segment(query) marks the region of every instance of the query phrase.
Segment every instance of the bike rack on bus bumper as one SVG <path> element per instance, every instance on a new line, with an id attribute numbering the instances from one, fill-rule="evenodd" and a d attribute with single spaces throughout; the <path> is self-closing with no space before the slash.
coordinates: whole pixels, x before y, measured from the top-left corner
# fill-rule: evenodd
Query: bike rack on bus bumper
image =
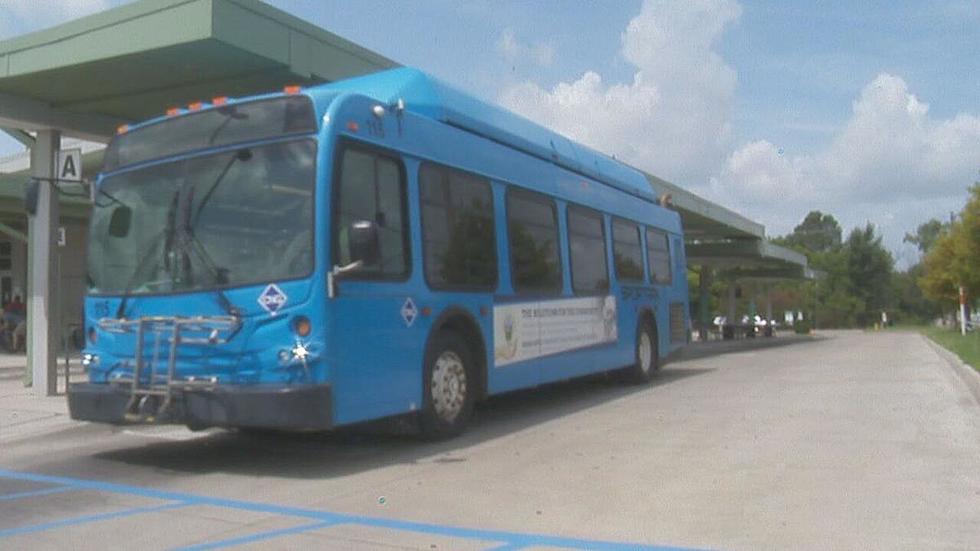
<path id="1" fill-rule="evenodd" d="M 183 345 L 210 346 L 225 344 L 241 327 L 240 319 L 232 316 L 200 316 L 194 317 L 150 316 L 132 320 L 124 319 L 104 318 L 99 321 L 100 328 L 110 333 L 136 333 L 136 344 L 133 373 L 130 385 L 130 397 L 125 409 L 125 420 L 131 422 L 152 421 L 157 417 L 167 414 L 172 404 L 175 386 L 186 388 L 192 386 L 213 387 L 217 382 L 216 378 L 197 379 L 193 378 L 177 379 L 176 368 L 179 347 Z M 160 346 L 167 340 L 169 334 L 169 345 L 164 382 L 158 383 L 157 369 L 160 362 Z M 146 348 L 146 339 L 149 334 L 153 336 L 152 356 L 147 367 Z M 147 409 L 155 404 L 151 397 L 159 397 L 163 400 L 153 412 Z M 143 384 L 143 372 L 149 368 L 149 381 Z"/>

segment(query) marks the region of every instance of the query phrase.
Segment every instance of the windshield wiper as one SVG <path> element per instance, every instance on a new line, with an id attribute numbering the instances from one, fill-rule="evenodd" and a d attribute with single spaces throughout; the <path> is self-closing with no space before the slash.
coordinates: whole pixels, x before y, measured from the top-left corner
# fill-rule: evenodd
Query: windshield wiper
<path id="1" fill-rule="evenodd" d="M 138 275 L 142 272 L 146 264 L 158 248 L 161 243 L 165 243 L 164 258 L 168 254 L 173 244 L 173 235 L 175 227 L 175 219 L 177 208 L 179 191 L 175 191 L 168 209 L 166 218 L 167 222 L 166 225 L 159 233 L 154 236 L 153 243 L 144 255 L 138 261 L 133 271 L 128 280 L 120 303 L 116 313 L 116 318 L 123 319 L 127 302 L 130 297 Z M 165 267 L 169 269 L 165 259 Z"/>
<path id="2" fill-rule="evenodd" d="M 228 281 L 228 270 L 216 265 L 204 246 L 196 236 L 194 231 L 201 213 L 235 162 L 251 160 L 252 156 L 251 150 L 246 147 L 235 152 L 228 161 L 197 207 L 192 216 L 190 211 L 196 186 L 192 186 L 185 192 L 175 191 L 167 216 L 167 226 L 155 238 L 153 244 L 138 262 L 126 285 L 116 316 L 122 319 L 138 275 L 146 268 L 146 264 L 159 247 L 160 243 L 165 243 L 165 266 L 169 272 L 186 267 L 189 276 L 193 278 L 193 271 L 186 259 L 189 252 L 193 252 L 202 262 L 211 275 L 213 285 L 225 285 Z M 234 306 L 221 289 L 216 289 L 216 296 L 221 307 L 231 316 L 240 317 L 240 311 Z M 169 258 L 175 252 L 175 266 L 170 266 Z M 119 202 L 115 197 L 104 194 L 114 201 Z M 176 278 L 171 272 L 171 276 L 176 282 Z"/>
<path id="3" fill-rule="evenodd" d="M 215 129 L 210 136 L 208 140 L 208 145 L 213 145 L 218 136 L 232 120 L 247 120 L 249 115 L 238 111 L 237 107 L 233 105 L 227 105 L 216 108 L 215 111 L 226 117 Z"/>
<path id="4" fill-rule="evenodd" d="M 186 194 L 181 210 L 181 222 L 179 226 L 179 234 L 176 240 L 183 254 L 189 251 L 195 253 L 210 274 L 213 285 L 226 285 L 229 281 L 227 268 L 220 267 L 213 259 L 195 233 L 196 218 L 192 224 L 189 213 L 196 187 L 191 187 Z M 240 312 L 227 297 L 222 289 L 215 289 L 215 294 L 221 307 L 225 310 L 227 314 L 236 318 L 240 317 Z M 237 156 L 237 154 L 226 166 L 202 202 L 210 199 L 210 193 L 218 185 Z M 201 205 L 199 205 L 196 213 L 200 213 Z M 193 270 L 189 271 L 193 275 Z"/>
<path id="5" fill-rule="evenodd" d="M 192 219 L 188 216 L 185 220 L 189 228 L 196 228 L 201 212 L 208 203 L 216 190 L 220 185 L 231 168 L 237 161 L 247 162 L 252 159 L 253 154 L 249 148 L 244 148 L 236 151 L 227 162 L 198 205 L 195 211 Z"/>
<path id="6" fill-rule="evenodd" d="M 196 253 L 212 276 L 212 282 L 216 285 L 224 285 L 228 283 L 228 269 L 218 266 L 214 261 L 198 238 L 194 235 L 192 230 L 188 229 L 186 235 L 188 249 Z M 221 307 L 225 310 L 227 314 L 236 317 L 240 317 L 240 313 L 239 309 L 235 307 L 227 297 L 222 289 L 218 288 L 214 291 Z"/>

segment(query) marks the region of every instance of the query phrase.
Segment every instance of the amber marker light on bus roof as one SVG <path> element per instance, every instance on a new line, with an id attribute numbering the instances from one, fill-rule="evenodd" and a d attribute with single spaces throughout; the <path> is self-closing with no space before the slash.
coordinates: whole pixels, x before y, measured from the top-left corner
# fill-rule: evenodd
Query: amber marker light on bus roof
<path id="1" fill-rule="evenodd" d="M 126 133 L 129 129 L 129 125 L 124 124 L 117 127 L 117 134 L 122 134 Z"/>
<path id="2" fill-rule="evenodd" d="M 301 87 L 298 85 L 288 85 L 283 88 L 283 92 L 286 94 L 297 94 L 301 91 Z"/>
<path id="3" fill-rule="evenodd" d="M 197 102 L 193 102 L 188 105 L 188 109 L 191 111 L 198 111 L 203 107 L 203 103 L 199 101 Z"/>
<path id="4" fill-rule="evenodd" d="M 166 114 L 168 117 L 173 116 L 180 114 L 180 108 L 176 107 L 172 107 L 167 109 Z"/>
<path id="5" fill-rule="evenodd" d="M 359 128 L 358 124 L 357 123 L 353 121 L 349 121 L 346 126 L 349 131 L 353 132 L 357 132 Z"/>
<path id="6" fill-rule="evenodd" d="M 216 106 L 222 106 L 227 104 L 228 98 L 227 96 L 218 96 L 220 97 L 216 97 L 212 98 L 212 104 Z"/>

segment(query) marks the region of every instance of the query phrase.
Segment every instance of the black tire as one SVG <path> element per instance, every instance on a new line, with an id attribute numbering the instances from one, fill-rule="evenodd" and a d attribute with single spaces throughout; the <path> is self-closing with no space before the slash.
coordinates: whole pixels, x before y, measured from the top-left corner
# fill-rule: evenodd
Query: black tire
<path id="1" fill-rule="evenodd" d="M 419 425 L 421 437 L 427 440 L 443 440 L 457 436 L 464 431 L 472 415 L 478 391 L 476 363 L 470 346 L 462 337 L 452 331 L 440 331 L 431 338 L 425 354 L 423 373 L 423 406 L 419 413 Z M 442 381 L 434 381 L 434 375 L 438 375 L 437 370 L 444 372 Z M 435 396 L 433 390 L 434 386 L 436 390 Z"/>
<path id="2" fill-rule="evenodd" d="M 638 324 L 634 348 L 634 364 L 625 370 L 626 381 L 635 384 L 646 384 L 655 378 L 660 369 L 657 336 L 652 324 L 647 320 L 643 320 Z M 643 355 L 645 347 L 648 356 Z"/>

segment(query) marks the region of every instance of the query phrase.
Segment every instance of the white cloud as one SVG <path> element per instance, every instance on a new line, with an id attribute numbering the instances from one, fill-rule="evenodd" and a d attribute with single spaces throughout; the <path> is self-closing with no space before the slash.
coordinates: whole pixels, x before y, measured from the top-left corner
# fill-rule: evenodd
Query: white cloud
<path id="1" fill-rule="evenodd" d="M 824 149 L 815 154 L 789 158 L 779 155 L 777 146 L 765 141 L 749 143 L 730 154 L 720 172 L 702 192 L 710 197 L 769 224 L 769 234 L 787 233 L 810 210 L 817 209 L 834 214 L 846 228 L 873 221 L 884 234 L 886 244 L 899 253 L 903 264 L 913 261 L 901 241 L 903 234 L 932 217 L 944 218 L 962 207 L 968 185 L 976 180 L 980 166 L 980 117 L 964 113 L 945 120 L 929 117 L 929 105 L 910 92 L 903 78 L 883 73 L 865 86 L 852 108 L 852 115 Z"/>
<path id="2" fill-rule="evenodd" d="M 109 0 L 4 0 L 0 5 L 0 38 L 7 38 L 30 32 L 55 25 L 112 7 Z"/>
<path id="3" fill-rule="evenodd" d="M 540 43 L 532 45 L 527 45 L 520 42 L 512 29 L 508 28 L 503 31 L 496 44 L 497 50 L 510 62 L 515 63 L 528 60 L 536 65 L 544 67 L 553 65 L 555 52 L 553 45 Z"/>
<path id="4" fill-rule="evenodd" d="M 851 116 L 841 125 L 822 126 L 828 143 L 811 154 L 789 155 L 769 140 L 759 139 L 735 148 L 730 132 L 731 110 L 738 75 L 718 54 L 714 47 L 727 28 L 739 19 L 741 8 L 734 0 L 647 1 L 622 34 L 621 56 L 635 68 L 631 83 L 606 82 L 600 70 L 587 71 L 578 79 L 546 89 L 531 81 L 508 87 L 500 97 L 504 105 L 550 128 L 688 188 L 767 225 L 769 235 L 788 233 L 813 208 L 835 215 L 846 231 L 869 221 L 876 224 L 903 267 L 916 259 L 914 253 L 901 242 L 904 233 L 932 217 L 946 217 L 963 206 L 967 186 L 977 179 L 980 166 L 980 116 L 964 112 L 946 120 L 931 116 L 928 103 L 916 96 L 901 77 L 883 72 L 864 86 L 853 103 Z M 840 86 L 856 86 L 851 82 L 840 82 Z"/>
<path id="5" fill-rule="evenodd" d="M 623 33 L 621 55 L 636 69 L 630 83 L 606 83 L 598 71 L 588 71 L 575 81 L 562 82 L 547 90 L 532 82 L 526 82 L 507 88 L 500 97 L 504 105 L 558 132 L 662 176 L 680 182 L 704 182 L 730 149 L 730 109 L 737 76 L 713 49 L 725 28 L 738 19 L 742 10 L 736 2 L 729 0 L 700 0 L 685 2 L 665 2 L 648 0 Z"/>

